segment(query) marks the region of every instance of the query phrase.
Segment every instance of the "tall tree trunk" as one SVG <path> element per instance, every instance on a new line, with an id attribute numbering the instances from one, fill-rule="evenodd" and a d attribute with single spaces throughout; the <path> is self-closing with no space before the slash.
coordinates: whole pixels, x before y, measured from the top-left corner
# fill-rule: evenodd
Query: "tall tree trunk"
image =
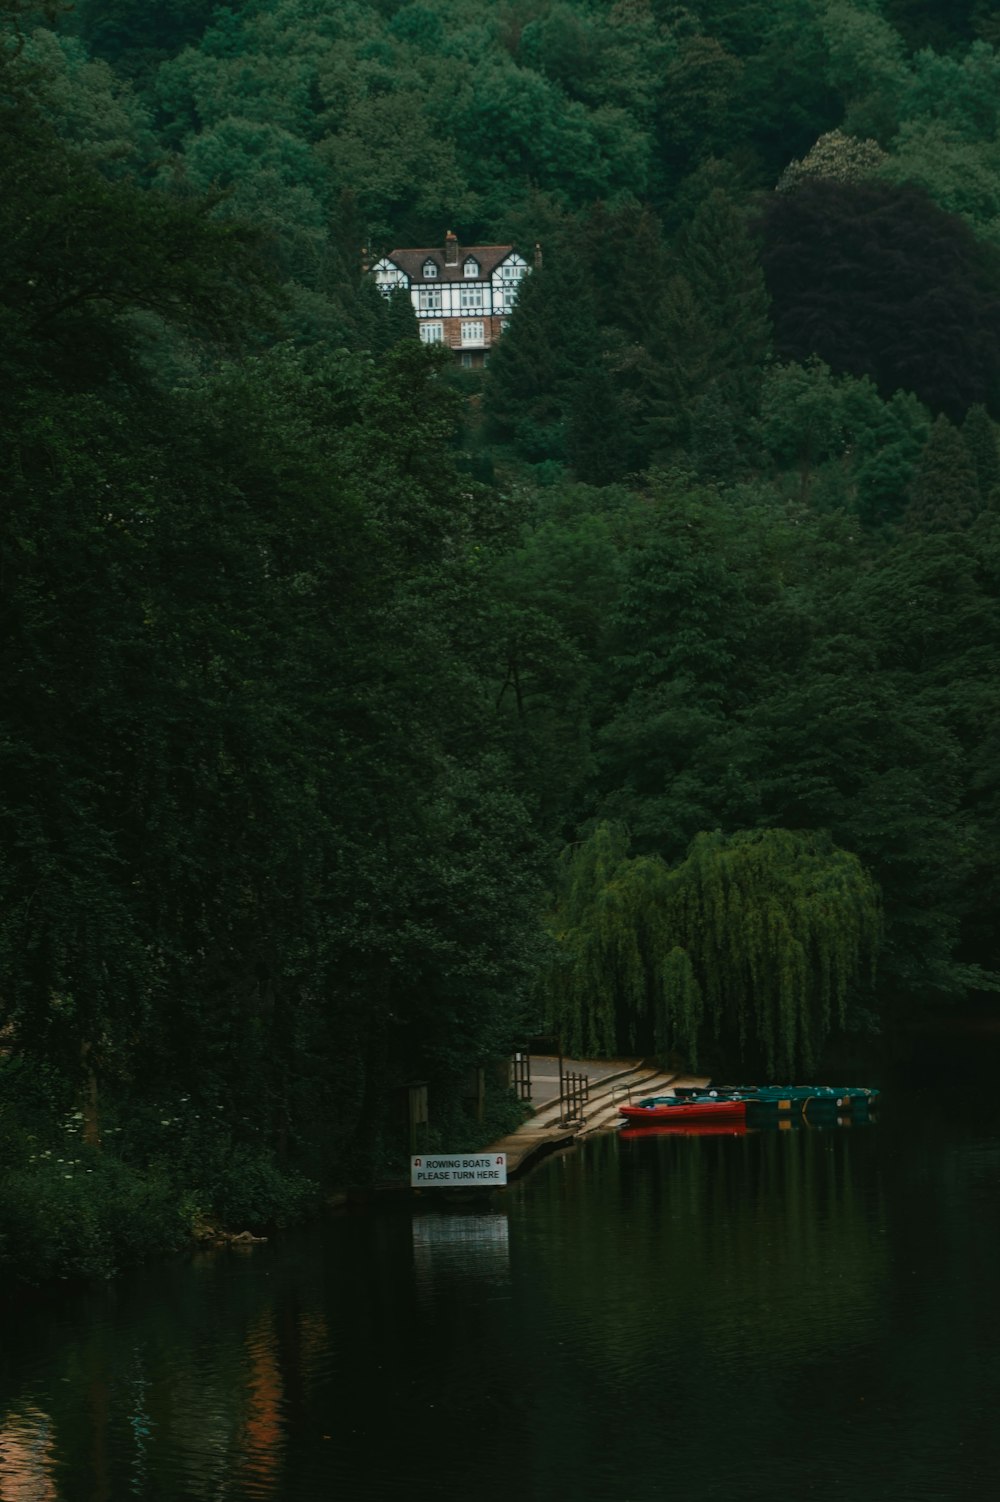
<path id="1" fill-rule="evenodd" d="M 83 1117 L 83 1140 L 86 1146 L 99 1149 L 101 1145 L 99 1126 L 99 1100 L 97 1076 L 92 1063 L 92 1046 L 90 1041 L 84 1041 L 81 1046 L 81 1061 L 83 1072 L 83 1080 L 81 1088 L 81 1106 Z"/>

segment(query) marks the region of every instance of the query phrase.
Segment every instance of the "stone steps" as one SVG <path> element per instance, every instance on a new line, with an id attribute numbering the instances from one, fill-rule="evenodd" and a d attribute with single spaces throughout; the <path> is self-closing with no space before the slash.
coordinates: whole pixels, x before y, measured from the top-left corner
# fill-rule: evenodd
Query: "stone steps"
<path id="1" fill-rule="evenodd" d="M 516 1131 L 492 1145 L 488 1152 L 506 1152 L 509 1179 L 543 1156 L 598 1132 L 615 1129 L 620 1123 L 618 1105 L 653 1094 L 668 1093 L 674 1085 L 703 1086 L 709 1083 L 708 1079 L 669 1072 L 641 1062 L 626 1065 L 620 1070 L 593 1081 L 582 1118 L 568 1123 L 562 1121 L 562 1105 L 558 1098 L 541 1103 L 530 1118 Z"/>

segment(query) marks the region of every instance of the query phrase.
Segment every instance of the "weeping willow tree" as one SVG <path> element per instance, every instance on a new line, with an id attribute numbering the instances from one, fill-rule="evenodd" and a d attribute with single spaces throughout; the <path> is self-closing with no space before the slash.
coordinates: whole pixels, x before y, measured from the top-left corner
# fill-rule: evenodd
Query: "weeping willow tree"
<path id="1" fill-rule="evenodd" d="M 565 851 L 560 863 L 557 898 L 550 925 L 558 946 L 556 960 L 549 977 L 549 1020 L 570 1052 L 588 1055 L 611 1055 L 620 1048 L 642 1046 L 649 1030 L 643 1024 L 650 1010 L 660 954 L 665 958 L 670 948 L 665 925 L 670 871 L 658 857 L 628 858 L 628 837 L 620 827 L 602 822 L 586 842 Z"/>
<path id="2" fill-rule="evenodd" d="M 681 1049 L 694 1063 L 705 1036 L 735 1044 L 742 1058 L 758 1053 L 770 1070 L 810 1069 L 833 1025 L 844 1026 L 849 993 L 865 967 L 872 971 L 880 935 L 879 891 L 858 860 L 822 835 L 781 830 L 696 836 L 682 865 L 670 870 L 658 857 L 629 857 L 625 831 L 602 823 L 588 840 L 566 852 L 561 863 L 557 896 L 551 922 L 558 953 L 548 983 L 549 1018 L 570 1051 L 605 1055 L 624 1049 Z"/>
<path id="3" fill-rule="evenodd" d="M 697 835 L 683 864 L 672 875 L 670 898 L 671 925 L 688 954 L 702 990 L 705 1017 L 716 1039 L 734 1031 L 742 1055 L 756 1046 L 770 1071 L 812 1067 L 833 1025 L 844 1026 L 850 990 L 865 969 L 872 975 L 881 932 L 880 893 L 859 860 L 820 833 L 771 830 L 741 833 L 726 839 L 719 833 Z"/>

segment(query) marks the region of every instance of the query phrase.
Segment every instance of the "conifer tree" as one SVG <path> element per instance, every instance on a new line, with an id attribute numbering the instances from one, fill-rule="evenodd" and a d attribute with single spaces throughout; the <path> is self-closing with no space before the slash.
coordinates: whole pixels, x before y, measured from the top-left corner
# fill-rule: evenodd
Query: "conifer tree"
<path id="1" fill-rule="evenodd" d="M 706 481 L 731 482 L 737 477 L 740 466 L 739 453 L 736 437 L 740 425 L 736 414 L 717 383 L 713 383 L 705 394 L 694 403 L 691 420 L 691 450 L 699 478 Z"/>
<path id="2" fill-rule="evenodd" d="M 586 483 L 599 486 L 610 484 L 626 475 L 633 466 L 635 453 L 625 401 L 626 397 L 604 359 L 590 365 L 583 371 L 571 403 L 566 438 L 567 457 L 578 478 Z"/>
<path id="3" fill-rule="evenodd" d="M 712 189 L 679 241 L 678 272 L 668 281 L 646 344 L 649 362 L 648 426 L 654 450 L 690 443 L 693 409 L 713 385 L 732 410 L 733 443 L 746 431 L 747 419 L 756 407 L 762 368 L 770 345 L 768 298 L 756 250 L 742 214 L 722 190 Z"/>
<path id="4" fill-rule="evenodd" d="M 601 346 L 589 287 L 565 257 L 558 257 L 523 281 L 508 329 L 492 356 L 484 398 L 484 411 L 494 435 L 512 443 L 524 457 L 532 461 L 566 458 L 566 430 L 579 384 L 592 367 Z"/>
<path id="5" fill-rule="evenodd" d="M 995 426 L 982 403 L 970 407 L 962 427 L 962 437 L 968 454 L 977 475 L 981 506 L 991 508 L 997 505 L 997 491 L 1000 486 L 1000 454 L 998 450 Z"/>
<path id="6" fill-rule="evenodd" d="M 980 508 L 980 486 L 975 464 L 959 430 L 942 414 L 937 419 L 924 449 L 912 483 L 911 496 L 904 519 L 907 530 L 927 532 L 960 530 L 968 526 Z"/>
<path id="7" fill-rule="evenodd" d="M 769 300 L 755 242 L 748 230 L 745 216 L 723 190 L 715 189 L 707 195 L 680 239 L 680 262 L 695 299 L 711 331 L 713 378 L 722 381 L 741 405 L 751 402 L 758 386 L 761 367 L 769 351 L 771 339 Z"/>
<path id="8" fill-rule="evenodd" d="M 676 447 L 686 446 L 690 436 L 690 416 L 692 403 L 709 388 L 714 374 L 714 354 L 711 325 L 687 278 L 676 273 L 668 280 L 655 312 L 646 345 L 646 373 L 643 429 L 645 440 L 655 457 L 662 457 Z"/>

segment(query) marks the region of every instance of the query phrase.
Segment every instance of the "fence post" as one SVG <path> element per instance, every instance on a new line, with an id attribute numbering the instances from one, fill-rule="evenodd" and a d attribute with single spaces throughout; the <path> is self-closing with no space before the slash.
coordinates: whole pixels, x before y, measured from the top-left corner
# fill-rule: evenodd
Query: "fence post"
<path id="1" fill-rule="evenodd" d="M 530 1052 L 526 1049 L 515 1051 L 512 1056 L 511 1065 L 511 1083 L 520 1100 L 530 1102 L 532 1090 L 531 1073 L 531 1059 Z"/>

